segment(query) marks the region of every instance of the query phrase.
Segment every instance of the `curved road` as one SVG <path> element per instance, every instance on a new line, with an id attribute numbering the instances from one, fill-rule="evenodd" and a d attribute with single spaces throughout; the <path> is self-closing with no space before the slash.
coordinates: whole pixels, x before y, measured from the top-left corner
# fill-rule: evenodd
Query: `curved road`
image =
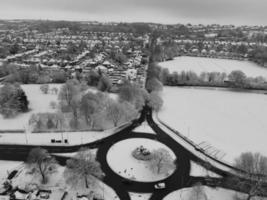
<path id="1" fill-rule="evenodd" d="M 77 151 L 82 145 L 91 149 L 98 148 L 96 158 L 100 163 L 105 176 L 103 182 L 113 188 L 121 200 L 130 200 L 129 192 L 144 193 L 152 193 L 150 200 L 161 200 L 170 193 L 179 189 L 192 186 L 195 182 L 200 182 L 209 186 L 210 183 L 206 181 L 206 177 L 190 177 L 190 160 L 194 161 L 203 165 L 203 167 L 207 167 L 207 163 L 206 163 L 180 144 L 164 131 L 154 122 L 151 109 L 146 106 L 142 112 L 139 119 L 133 120 L 131 124 L 114 134 L 100 141 L 87 144 L 70 147 L 65 147 L 60 150 L 59 148 L 52 147 L 48 149 L 50 153 L 60 153 Z M 172 175 L 162 181 L 152 182 L 139 182 L 127 179 L 120 176 L 111 169 L 107 162 L 107 153 L 112 145 L 115 143 L 130 138 L 146 138 L 159 141 L 169 147 L 175 154 L 177 159 L 176 162 L 176 169 Z M 18 149 L 17 145 L 3 146 L 0 145 L 1 154 L 0 155 L 0 159 L 26 160 L 25 159 L 29 151 L 34 146 L 23 146 Z M 132 130 L 140 125 L 140 124 L 146 120 L 156 134 L 142 133 L 133 132 Z M 222 181 L 229 176 L 229 174 L 213 166 L 208 166 L 209 170 L 221 175 L 224 178 L 218 179 L 213 179 L 214 182 Z M 154 185 L 160 182 L 164 182 L 167 187 L 163 189 L 155 189 Z M 60 163 L 64 165 L 67 158 L 65 157 L 56 156 Z M 234 188 L 234 184 L 231 189 Z"/>

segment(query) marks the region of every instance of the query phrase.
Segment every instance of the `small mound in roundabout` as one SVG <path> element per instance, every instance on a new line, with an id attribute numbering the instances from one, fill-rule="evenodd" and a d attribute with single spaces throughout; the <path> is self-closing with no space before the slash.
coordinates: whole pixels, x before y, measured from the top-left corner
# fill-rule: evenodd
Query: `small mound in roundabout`
<path id="1" fill-rule="evenodd" d="M 153 182 L 162 180 L 172 175 L 175 170 L 175 166 L 174 163 L 176 159 L 175 155 L 171 149 L 165 145 L 157 141 L 151 139 L 141 138 L 132 138 L 120 141 L 111 146 L 107 154 L 107 161 L 111 169 L 116 173 L 122 177 L 139 182 Z M 134 155 L 137 151 L 144 152 L 145 156 L 149 151 L 148 159 L 139 159 Z M 161 159 L 157 159 L 157 157 L 153 156 L 156 151 L 158 155 L 163 157 L 163 163 Z"/>

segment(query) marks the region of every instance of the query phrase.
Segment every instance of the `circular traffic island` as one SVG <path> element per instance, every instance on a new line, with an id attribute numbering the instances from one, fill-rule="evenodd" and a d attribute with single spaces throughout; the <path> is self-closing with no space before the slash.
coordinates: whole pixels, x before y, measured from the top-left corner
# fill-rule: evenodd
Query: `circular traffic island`
<path id="1" fill-rule="evenodd" d="M 164 144 L 157 141 L 151 139 L 139 138 L 133 138 L 129 139 L 123 140 L 112 145 L 107 154 L 107 161 L 111 169 L 120 176 L 124 178 L 139 182 L 154 182 L 163 180 L 172 175 L 176 168 L 175 161 L 176 157 L 172 150 Z"/>

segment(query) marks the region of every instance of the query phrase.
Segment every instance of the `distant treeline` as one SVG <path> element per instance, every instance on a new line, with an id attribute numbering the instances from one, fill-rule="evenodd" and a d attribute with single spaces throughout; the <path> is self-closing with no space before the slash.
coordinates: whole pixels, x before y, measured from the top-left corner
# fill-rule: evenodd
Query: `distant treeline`
<path id="1" fill-rule="evenodd" d="M 8 64 L 4 63 L 4 64 L 0 66 L 0 78 L 3 78 L 4 82 L 9 83 L 13 83 L 18 82 L 24 84 L 31 84 L 58 83 L 65 83 L 68 77 L 68 75 L 65 71 L 61 70 L 55 70 L 53 71 L 45 70 L 38 66 L 31 66 L 27 68 L 20 68 L 20 67 L 13 64 Z"/>
<path id="2" fill-rule="evenodd" d="M 237 88 L 244 89 L 258 89 L 267 90 L 267 84 L 266 79 L 260 76 L 255 78 L 247 77 L 242 71 L 238 70 L 233 71 L 229 74 L 217 72 L 204 72 L 200 74 L 196 74 L 195 72 L 191 71 L 183 71 L 179 73 L 177 72 L 170 73 L 168 69 L 164 68 L 162 69 L 158 67 L 159 76 L 161 81 L 164 85 L 171 86 L 194 86 L 217 87 Z"/>
<path id="3" fill-rule="evenodd" d="M 119 32 L 130 33 L 143 34 L 151 32 L 151 29 L 148 24 L 144 23 L 129 23 L 109 24 L 93 24 L 77 22 L 63 21 L 52 21 L 46 20 L 48 21 L 44 21 L 40 20 L 42 21 L 35 21 L 35 22 L 31 24 L 30 29 L 35 30 L 37 30 L 44 33 L 53 31 L 55 29 L 63 28 L 67 28 L 73 33 L 77 33 L 82 31 L 103 32 Z"/>

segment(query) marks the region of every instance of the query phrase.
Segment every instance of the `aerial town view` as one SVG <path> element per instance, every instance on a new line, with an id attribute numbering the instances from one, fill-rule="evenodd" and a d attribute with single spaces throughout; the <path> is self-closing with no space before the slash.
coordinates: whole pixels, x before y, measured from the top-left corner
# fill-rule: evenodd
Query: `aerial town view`
<path id="1" fill-rule="evenodd" d="M 259 0 L 164 0 L 116 0 L 112 1 L 104 0 L 45 0 L 0 0 L 0 200 L 267 200 L 267 25 L 266 2 Z"/>

